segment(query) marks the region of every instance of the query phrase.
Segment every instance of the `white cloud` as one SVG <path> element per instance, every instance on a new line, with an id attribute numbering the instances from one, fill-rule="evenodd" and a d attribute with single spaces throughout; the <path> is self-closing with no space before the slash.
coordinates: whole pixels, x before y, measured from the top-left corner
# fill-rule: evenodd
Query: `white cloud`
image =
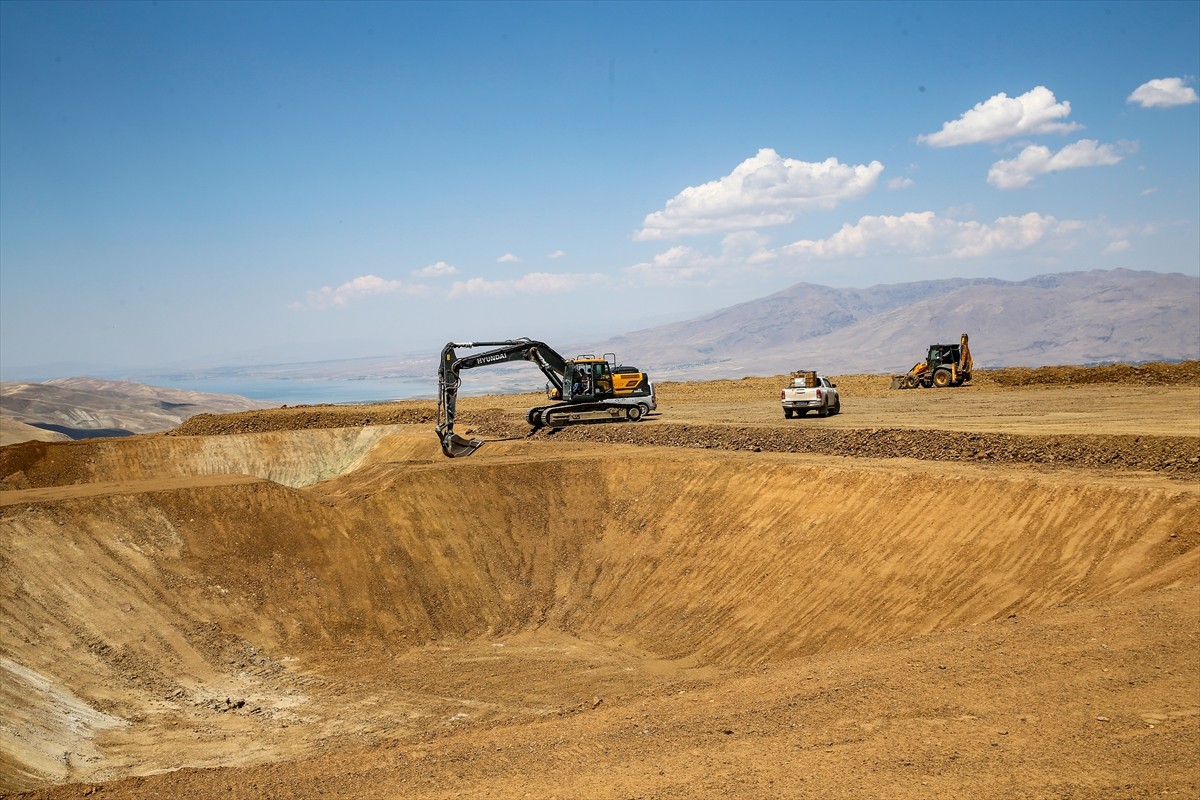
<path id="1" fill-rule="evenodd" d="M 530 273 L 516 279 L 504 280 L 488 280 L 481 278 L 474 278 L 464 281 L 455 281 L 450 288 L 449 297 L 454 298 L 475 295 L 498 296 L 562 294 L 608 281 L 608 277 L 601 274 L 570 273 L 566 274 L 540 273 Z"/>
<path id="2" fill-rule="evenodd" d="M 1070 102 L 1057 102 L 1053 92 L 1041 85 L 1014 99 L 1004 93 L 1000 93 L 964 112 L 958 120 L 945 122 L 939 132 L 918 136 L 918 141 L 936 147 L 947 147 L 984 142 L 997 142 L 1017 136 L 1053 133 L 1066 133 L 1082 128 L 1081 124 L 1059 121 L 1070 115 Z"/>
<path id="3" fill-rule="evenodd" d="M 1078 229 L 1078 223 L 1060 220 L 1032 212 L 1019 216 L 1000 217 L 990 225 L 971 220 L 960 221 L 926 212 L 909 212 L 899 216 L 864 216 L 854 226 L 848 223 L 830 237 L 822 240 L 802 240 L 780 249 L 780 255 L 827 260 L 885 255 L 974 258 L 1005 252 L 1024 250 L 1052 235 L 1068 233 Z"/>
<path id="4" fill-rule="evenodd" d="M 672 247 L 656 256 L 650 261 L 636 264 L 623 270 L 624 279 L 634 286 L 666 286 L 699 285 L 710 286 L 740 279 L 753 271 L 757 265 L 772 260 L 770 252 L 766 249 L 769 238 L 759 231 L 742 230 L 727 234 L 722 238 L 719 253 L 709 255 L 691 247 L 681 245 Z"/>
<path id="5" fill-rule="evenodd" d="M 1110 241 L 1127 235 L 1112 228 L 1075 220 L 1062 220 L 1035 212 L 998 218 L 990 223 L 952 217 L 929 210 L 898 215 L 862 216 L 857 223 L 847 223 L 826 239 L 801 241 L 771 249 L 765 235 L 750 231 L 725 236 L 720 252 L 710 253 L 689 246 L 674 246 L 648 261 L 628 267 L 622 272 L 629 283 L 639 286 L 721 286 L 773 272 L 783 274 L 801 267 L 806 263 L 821 262 L 820 271 L 836 263 L 848 269 L 852 261 L 919 259 L 929 261 L 977 261 L 1019 253 L 1022 258 L 1042 258 L 1078 247 L 1080 235 L 1101 232 Z"/>
<path id="6" fill-rule="evenodd" d="M 1043 216 L 1033 211 L 1020 216 L 1008 216 L 999 218 L 991 225 L 975 222 L 958 223 L 958 229 L 954 231 L 948 241 L 951 246 L 949 256 L 956 258 L 978 258 L 999 253 L 1027 250 L 1052 235 L 1069 233 L 1078 229 L 1079 223 L 1072 221 L 1060 221 L 1051 216 Z"/>
<path id="7" fill-rule="evenodd" d="M 548 259 L 554 260 L 562 258 L 566 256 L 565 250 L 558 249 L 548 254 Z"/>
<path id="8" fill-rule="evenodd" d="M 633 238 L 640 240 L 657 240 L 786 224 L 792 221 L 797 213 L 815 209 L 830 209 L 844 201 L 862 196 L 875 189 L 878 179 L 884 168 L 880 162 L 854 166 L 842 164 L 832 157 L 820 163 L 781 158 L 775 150 L 764 147 L 753 157 L 742 162 L 727 176 L 698 186 L 685 188 L 667 203 L 664 209 L 647 215 Z"/>
<path id="9" fill-rule="evenodd" d="M 906 177 L 891 178 L 887 183 L 887 187 L 891 190 L 900 190 L 912 187 L 914 185 L 914 181 L 910 178 Z"/>
<path id="10" fill-rule="evenodd" d="M 406 284 L 398 280 L 387 280 L 371 274 L 355 278 L 335 288 L 327 286 L 315 291 L 307 291 L 304 307 L 321 310 L 332 308 L 343 308 L 352 302 L 368 296 L 400 292 L 408 294 L 423 294 L 428 288 L 418 284 Z"/>
<path id="11" fill-rule="evenodd" d="M 626 278 L 636 285 L 647 286 L 669 286 L 710 280 L 716 273 L 716 268 L 721 264 L 718 259 L 704 254 L 690 247 L 679 245 L 655 256 L 652 261 L 639 263 L 624 270 Z"/>
<path id="12" fill-rule="evenodd" d="M 458 274 L 459 269 L 443 261 L 440 261 L 433 264 L 417 270 L 412 271 L 411 274 L 416 277 L 431 278 L 443 277 Z"/>
<path id="13" fill-rule="evenodd" d="M 1131 249 L 1131 243 L 1127 240 L 1112 241 L 1104 250 L 1102 254 L 1112 254 L 1122 252 Z"/>
<path id="14" fill-rule="evenodd" d="M 1001 189 L 1023 188 L 1039 175 L 1077 168 L 1117 164 L 1123 159 L 1115 147 L 1107 144 L 1101 146 L 1096 140 L 1084 139 L 1066 146 L 1056 153 L 1052 153 L 1049 148 L 1039 145 L 1026 146 L 1014 159 L 997 161 L 989 170 L 987 182 Z"/>
<path id="15" fill-rule="evenodd" d="M 1163 108 L 1200 102 L 1200 98 L 1195 89 L 1185 85 L 1183 79 L 1176 77 L 1151 80 L 1143 84 L 1131 93 L 1127 99 L 1127 103 L 1136 103 L 1145 108 Z"/>
<path id="16" fill-rule="evenodd" d="M 497 259 L 497 263 L 521 263 L 522 259 L 511 253 L 506 253 Z"/>
<path id="17" fill-rule="evenodd" d="M 909 212 L 899 216 L 864 216 L 855 224 L 846 223 L 834 235 L 822 240 L 801 240 L 782 248 L 781 252 L 786 255 L 805 255 L 817 258 L 835 258 L 863 256 L 883 248 L 909 253 L 926 252 L 939 236 L 939 229 L 944 231 L 948 225 L 957 224 L 944 220 L 939 221 L 933 211 L 920 212 Z"/>
<path id="18" fill-rule="evenodd" d="M 1160 190 L 1156 187 L 1152 187 L 1144 190 L 1138 194 L 1143 197 L 1150 196 L 1158 192 Z"/>

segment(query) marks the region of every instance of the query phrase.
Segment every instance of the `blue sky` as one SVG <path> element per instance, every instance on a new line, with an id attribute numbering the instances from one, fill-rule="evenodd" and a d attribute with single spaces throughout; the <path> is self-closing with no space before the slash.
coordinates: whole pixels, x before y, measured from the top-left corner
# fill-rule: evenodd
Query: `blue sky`
<path id="1" fill-rule="evenodd" d="M 858 286 L 962 276 L 1019 279 L 1050 272 L 1119 268 L 1200 274 L 1200 3 L 683 3 L 269 3 L 30 3 L 0 2 L 0 372 L 5 378 L 436 352 L 444 342 L 528 336 L 571 344 L 695 316 L 804 282 Z"/>

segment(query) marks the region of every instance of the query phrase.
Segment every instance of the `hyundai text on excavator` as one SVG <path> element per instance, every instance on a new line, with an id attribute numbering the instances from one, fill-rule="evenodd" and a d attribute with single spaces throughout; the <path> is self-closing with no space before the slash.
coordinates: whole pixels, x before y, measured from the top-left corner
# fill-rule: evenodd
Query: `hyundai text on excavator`
<path id="1" fill-rule="evenodd" d="M 968 344 L 968 334 L 962 333 L 959 344 L 931 344 L 925 361 L 917 363 L 905 374 L 892 376 L 891 389 L 930 388 L 957 387 L 970 380 L 973 367 L 973 361 Z"/>
<path id="2" fill-rule="evenodd" d="M 570 361 L 544 343 L 526 338 L 510 340 L 483 342 L 448 343 L 443 349 L 438 372 L 439 383 L 437 432 L 444 455 L 450 458 L 469 456 L 485 443 L 483 439 L 470 439 L 454 433 L 456 402 L 462 370 L 523 360 L 533 362 L 548 378 L 547 395 L 553 403 L 532 408 L 525 415 L 534 430 L 542 427 L 559 428 L 567 425 L 598 420 L 618 420 L 637 421 L 656 408 L 654 388 L 647 375 L 636 368 L 617 365 L 615 355 L 606 353 L 603 358 L 584 354 Z M 457 349 L 494 348 L 481 353 L 459 356 Z"/>

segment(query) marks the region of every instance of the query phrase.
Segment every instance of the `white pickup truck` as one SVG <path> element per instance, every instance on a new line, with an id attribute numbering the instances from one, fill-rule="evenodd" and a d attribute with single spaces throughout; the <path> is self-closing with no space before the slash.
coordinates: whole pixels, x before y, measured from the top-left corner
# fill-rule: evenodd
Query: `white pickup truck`
<path id="1" fill-rule="evenodd" d="M 840 399 L 834 383 L 812 371 L 799 371 L 791 373 L 791 385 L 781 391 L 781 401 L 785 419 L 790 419 L 794 416 L 804 416 L 810 411 L 815 411 L 820 418 L 840 413 Z"/>

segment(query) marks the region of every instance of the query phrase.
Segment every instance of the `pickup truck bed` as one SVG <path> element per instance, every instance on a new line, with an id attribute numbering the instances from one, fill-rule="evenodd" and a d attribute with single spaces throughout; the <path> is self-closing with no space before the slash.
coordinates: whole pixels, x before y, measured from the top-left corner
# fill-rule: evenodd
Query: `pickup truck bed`
<path id="1" fill-rule="evenodd" d="M 785 418 L 789 419 L 795 416 L 804 416 L 810 411 L 814 411 L 821 417 L 840 413 L 840 399 L 835 385 L 826 378 L 811 371 L 792 372 L 792 384 L 781 391 L 781 403 Z"/>

